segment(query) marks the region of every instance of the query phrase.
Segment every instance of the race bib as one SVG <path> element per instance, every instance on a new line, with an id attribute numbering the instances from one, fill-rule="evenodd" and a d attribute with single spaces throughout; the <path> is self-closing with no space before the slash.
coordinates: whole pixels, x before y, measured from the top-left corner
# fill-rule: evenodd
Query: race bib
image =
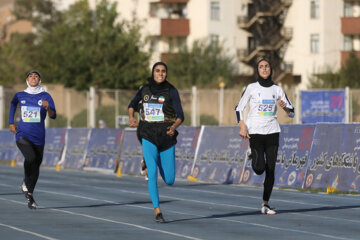
<path id="1" fill-rule="evenodd" d="M 21 109 L 21 113 L 22 121 L 25 122 L 31 123 L 35 122 L 39 122 L 41 121 L 40 114 L 40 107 L 34 107 L 26 106 L 22 106 Z"/>
<path id="2" fill-rule="evenodd" d="M 163 104 L 159 103 L 145 103 L 143 104 L 144 108 L 145 121 L 151 122 L 154 121 L 164 121 L 164 114 L 162 110 Z"/>
<path id="3" fill-rule="evenodd" d="M 258 114 L 262 116 L 273 116 L 274 114 L 275 108 L 275 104 L 276 104 L 275 100 L 269 99 L 264 99 L 260 105 L 259 104 L 258 110 Z"/>

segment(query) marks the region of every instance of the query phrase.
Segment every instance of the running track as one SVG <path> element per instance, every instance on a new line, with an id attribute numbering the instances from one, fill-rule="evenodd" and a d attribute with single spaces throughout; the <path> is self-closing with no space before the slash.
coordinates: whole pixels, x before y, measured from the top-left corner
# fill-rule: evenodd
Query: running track
<path id="1" fill-rule="evenodd" d="M 278 214 L 274 216 L 260 215 L 262 188 L 233 185 L 202 183 L 191 183 L 177 180 L 173 186 L 166 186 L 159 179 L 160 204 L 167 224 L 155 224 L 152 205 L 148 195 L 146 182 L 143 177 L 126 176 L 119 178 L 113 175 L 65 170 L 58 172 L 49 168 L 42 168 L 34 197 L 40 207 L 36 210 L 27 209 L 26 200 L 20 190 L 23 173 L 22 167 L 12 167 L 0 164 L 0 240 L 28 239 L 78 239 L 105 239 L 157 239 L 280 239 L 360 239 L 360 196 L 348 196 L 304 193 L 287 190 L 274 190 L 271 200 L 272 206 L 276 207 Z"/>

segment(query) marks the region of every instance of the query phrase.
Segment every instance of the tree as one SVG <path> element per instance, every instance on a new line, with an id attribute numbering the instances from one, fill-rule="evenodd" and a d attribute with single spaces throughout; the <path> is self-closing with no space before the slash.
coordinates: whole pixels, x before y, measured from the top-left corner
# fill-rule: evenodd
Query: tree
<path id="1" fill-rule="evenodd" d="M 171 82 L 179 88 L 190 88 L 195 85 L 199 87 L 209 86 L 212 87 L 218 87 L 219 81 L 224 81 L 228 83 L 229 79 L 234 76 L 235 68 L 232 63 L 232 58 L 225 55 L 223 47 L 219 45 L 208 44 L 206 40 L 198 40 L 193 43 L 191 49 L 184 47 L 174 57 L 170 59 L 168 63 L 169 67 L 169 71 L 168 75 Z"/>
<path id="2" fill-rule="evenodd" d="M 87 0 L 79 0 L 67 10 L 61 13 L 55 10 L 50 0 L 37 0 L 33 1 L 17 0 L 19 7 L 16 15 L 20 18 L 31 20 L 38 30 L 33 34 L 28 34 L 34 40 L 30 41 L 19 40 L 19 45 L 25 47 L 14 53 L 14 48 L 19 48 L 14 44 L 10 43 L 3 49 L 10 48 L 6 51 L 13 54 L 2 55 L 4 51 L 0 49 L 0 58 L 9 61 L 15 59 L 20 59 L 17 65 L 28 68 L 20 71 L 23 75 L 28 69 L 36 69 L 40 71 L 46 83 L 58 83 L 79 90 L 87 89 L 91 86 L 102 88 L 136 89 L 146 81 L 146 77 L 149 76 L 149 62 L 150 54 L 142 52 L 141 48 L 145 43 L 140 34 L 140 25 L 135 17 L 132 21 L 120 20 L 116 10 L 116 3 L 111 3 L 107 0 L 100 0 L 95 10 L 91 10 Z M 9 65 L 8 73 L 18 69 L 13 66 Z M 3 81 L 1 75 L 0 81 Z"/>
<path id="3" fill-rule="evenodd" d="M 107 0 L 102 0 L 96 7 L 96 11 L 92 12 L 87 1 L 79 1 L 63 14 L 63 21 L 52 28 L 50 32 L 46 33 L 39 44 L 39 51 L 41 55 L 39 59 L 39 69 L 45 71 L 49 79 L 54 82 L 62 83 L 67 87 L 72 87 L 78 90 L 88 89 L 91 86 L 102 88 L 111 88 L 134 89 L 141 85 L 149 74 L 148 66 L 149 64 L 149 55 L 141 51 L 141 46 L 144 44 L 139 33 L 139 26 L 135 21 L 131 22 L 124 21 L 124 20 L 117 22 L 118 15 L 116 11 L 116 3 L 110 4 Z"/>
<path id="4" fill-rule="evenodd" d="M 360 88 L 360 71 L 359 73 L 360 65 L 360 61 L 355 52 L 353 50 L 349 55 L 345 62 L 344 66 L 342 66 L 340 70 L 336 71 L 332 71 L 332 69 L 328 67 L 326 71 L 322 73 L 316 74 L 310 78 L 310 82 L 309 87 L 312 88 L 343 88 L 347 87 L 354 88 Z"/>

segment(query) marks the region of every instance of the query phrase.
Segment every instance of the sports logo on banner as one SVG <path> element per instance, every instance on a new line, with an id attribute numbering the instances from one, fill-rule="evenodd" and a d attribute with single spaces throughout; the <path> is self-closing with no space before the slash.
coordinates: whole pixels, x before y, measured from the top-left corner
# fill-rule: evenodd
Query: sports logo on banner
<path id="1" fill-rule="evenodd" d="M 318 91 L 301 91 L 301 119 L 303 123 L 331 122 L 345 122 L 345 90 L 320 90 Z"/>

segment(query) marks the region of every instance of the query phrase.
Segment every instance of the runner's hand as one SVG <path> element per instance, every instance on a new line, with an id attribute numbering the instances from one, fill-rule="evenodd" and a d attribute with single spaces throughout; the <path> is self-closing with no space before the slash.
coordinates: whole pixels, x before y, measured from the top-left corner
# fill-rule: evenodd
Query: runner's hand
<path id="1" fill-rule="evenodd" d="M 246 128 L 240 128 L 240 130 L 239 135 L 244 139 L 248 138 L 249 140 L 250 136 L 248 134 L 248 132 Z"/>
<path id="2" fill-rule="evenodd" d="M 12 124 L 10 124 L 9 127 L 10 131 L 15 134 L 17 133 L 17 129 L 16 125 Z"/>
<path id="3" fill-rule="evenodd" d="M 134 118 L 130 118 L 129 121 L 129 127 L 134 128 L 138 126 L 137 120 Z"/>
<path id="4" fill-rule="evenodd" d="M 48 101 L 42 99 L 42 105 L 48 112 L 49 106 L 49 105 Z"/>
<path id="5" fill-rule="evenodd" d="M 173 136 L 175 133 L 175 127 L 171 126 L 169 126 L 168 128 L 167 126 L 167 130 L 166 134 L 170 136 Z"/>

